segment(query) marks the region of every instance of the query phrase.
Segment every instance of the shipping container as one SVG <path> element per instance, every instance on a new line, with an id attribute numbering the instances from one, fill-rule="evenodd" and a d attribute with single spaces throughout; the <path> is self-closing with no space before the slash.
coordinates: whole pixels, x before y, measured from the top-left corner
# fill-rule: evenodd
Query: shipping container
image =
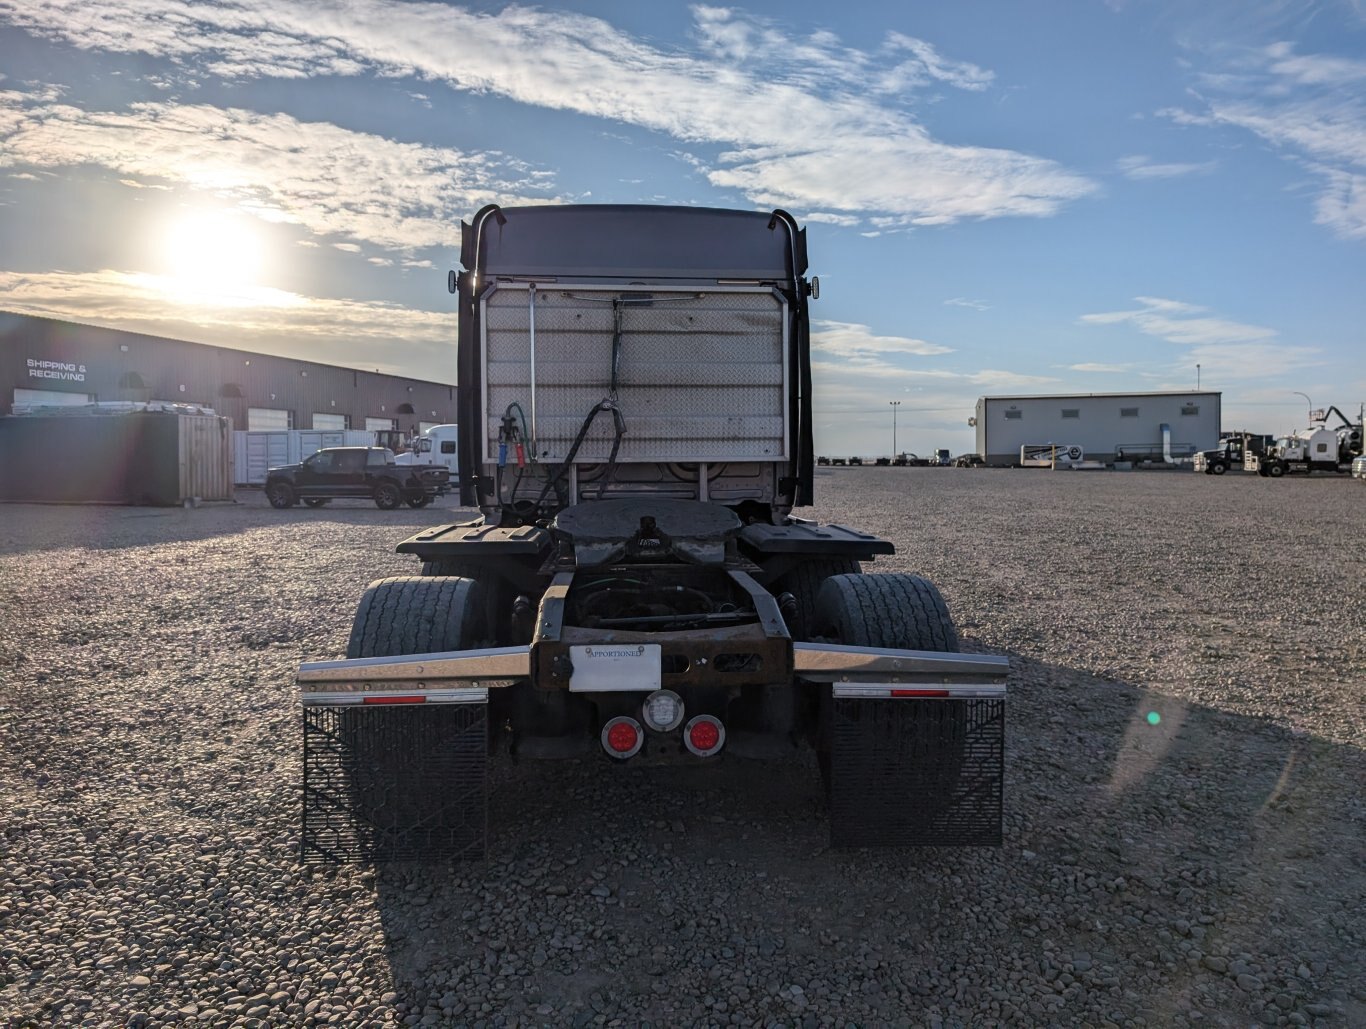
<path id="1" fill-rule="evenodd" d="M 188 500 L 233 500 L 231 420 L 217 415 L 140 411 L 116 414 L 90 407 L 67 414 L 41 414 L 0 418 L 0 500 L 19 502 L 90 502 L 158 506 L 177 506 Z"/>
<path id="2" fill-rule="evenodd" d="M 364 430 L 321 430 L 281 429 L 261 431 L 237 430 L 234 434 L 233 449 L 234 453 L 235 481 L 237 485 L 264 485 L 268 469 L 298 463 L 321 449 L 340 446 L 375 446 L 375 433 Z"/>

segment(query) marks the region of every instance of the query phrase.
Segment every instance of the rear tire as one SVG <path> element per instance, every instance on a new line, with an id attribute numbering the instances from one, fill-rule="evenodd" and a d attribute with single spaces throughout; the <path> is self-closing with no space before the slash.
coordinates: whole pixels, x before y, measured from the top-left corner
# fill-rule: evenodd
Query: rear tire
<path id="1" fill-rule="evenodd" d="M 430 859 L 446 857 L 482 857 L 486 848 L 488 727 L 486 703 L 342 708 L 336 734 L 351 762 L 344 795 L 364 856 Z M 372 582 L 358 605 L 347 650 L 347 658 L 436 653 L 480 646 L 484 641 L 482 593 L 477 583 L 461 578 L 395 577 Z"/>
<path id="2" fill-rule="evenodd" d="M 382 510 L 394 510 L 402 503 L 402 495 L 397 485 L 391 482 L 385 481 L 376 485 L 373 490 L 372 496 L 377 507 Z"/>
<path id="3" fill-rule="evenodd" d="M 847 645 L 952 652 L 959 648 L 959 639 L 942 596 L 934 585 L 921 577 L 904 574 L 855 575 L 842 574 L 827 578 L 818 593 L 812 625 L 819 636 Z"/>
<path id="4" fill-rule="evenodd" d="M 330 503 L 330 498 L 306 498 L 302 501 L 307 507 L 314 508 L 320 508 Z"/>
<path id="5" fill-rule="evenodd" d="M 347 650 L 347 658 L 391 656 L 467 649 L 481 645 L 487 637 L 482 589 L 474 580 L 452 577 L 393 577 L 373 582 L 363 595 L 357 609 Z"/>
<path id="6" fill-rule="evenodd" d="M 272 507 L 279 509 L 286 509 L 292 507 L 297 502 L 295 492 L 289 484 L 281 481 L 277 481 L 266 484 L 265 495 Z"/>
<path id="7" fill-rule="evenodd" d="M 874 575 L 837 575 L 826 579 L 818 594 L 812 626 L 818 636 L 844 645 L 950 652 L 959 650 L 959 639 L 943 597 L 932 583 L 920 577 L 906 574 L 882 574 Z M 821 688 L 817 748 L 818 763 L 827 797 L 832 799 L 833 762 L 832 757 L 834 703 L 829 687 Z M 962 763 L 961 751 L 956 761 L 944 764 L 939 784 L 941 795 L 947 797 L 958 781 Z M 886 701 L 886 703 L 917 703 L 916 712 L 930 719 L 940 718 L 951 709 L 940 707 L 938 702 Z M 966 726 L 949 726 L 953 736 L 966 738 Z"/>

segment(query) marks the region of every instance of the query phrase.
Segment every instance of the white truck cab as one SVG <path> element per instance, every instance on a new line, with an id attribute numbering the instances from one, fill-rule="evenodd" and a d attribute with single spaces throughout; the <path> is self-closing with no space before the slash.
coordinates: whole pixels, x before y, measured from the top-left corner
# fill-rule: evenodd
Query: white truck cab
<path id="1" fill-rule="evenodd" d="M 431 427 L 420 435 L 412 438 L 409 443 L 409 449 L 397 457 L 397 463 L 401 465 L 422 464 L 435 464 L 444 466 L 449 469 L 452 482 L 458 480 L 458 424 L 442 424 Z"/>

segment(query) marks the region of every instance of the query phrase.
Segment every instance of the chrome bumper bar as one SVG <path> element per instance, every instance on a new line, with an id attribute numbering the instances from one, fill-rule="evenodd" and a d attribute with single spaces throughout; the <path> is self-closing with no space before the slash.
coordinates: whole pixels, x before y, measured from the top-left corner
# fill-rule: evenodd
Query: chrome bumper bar
<path id="1" fill-rule="evenodd" d="M 517 646 L 443 653 L 311 662 L 301 664 L 296 679 L 305 706 L 375 703 L 484 703 L 489 689 L 506 687 L 530 677 L 530 646 Z M 810 682 L 833 683 L 836 696 L 849 698 L 916 697 L 1004 697 L 1010 661 L 999 656 L 846 646 L 820 643 L 793 644 L 794 675 Z"/>

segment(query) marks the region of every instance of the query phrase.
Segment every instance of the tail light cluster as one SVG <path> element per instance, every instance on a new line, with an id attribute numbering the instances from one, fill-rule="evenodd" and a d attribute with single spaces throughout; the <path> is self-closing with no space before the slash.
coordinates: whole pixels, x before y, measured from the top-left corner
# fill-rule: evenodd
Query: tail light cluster
<path id="1" fill-rule="evenodd" d="M 659 690 L 650 694 L 642 704 L 641 718 L 652 732 L 669 733 L 683 727 L 683 741 L 688 751 L 699 757 L 712 757 L 723 749 L 726 736 L 724 725 L 717 717 L 707 714 L 696 715 L 684 724 L 685 712 L 682 698 L 671 690 Z M 645 739 L 645 729 L 635 717 L 617 716 L 607 720 L 602 729 L 600 739 L 605 752 L 611 757 L 622 760 L 632 757 L 641 750 Z"/>

